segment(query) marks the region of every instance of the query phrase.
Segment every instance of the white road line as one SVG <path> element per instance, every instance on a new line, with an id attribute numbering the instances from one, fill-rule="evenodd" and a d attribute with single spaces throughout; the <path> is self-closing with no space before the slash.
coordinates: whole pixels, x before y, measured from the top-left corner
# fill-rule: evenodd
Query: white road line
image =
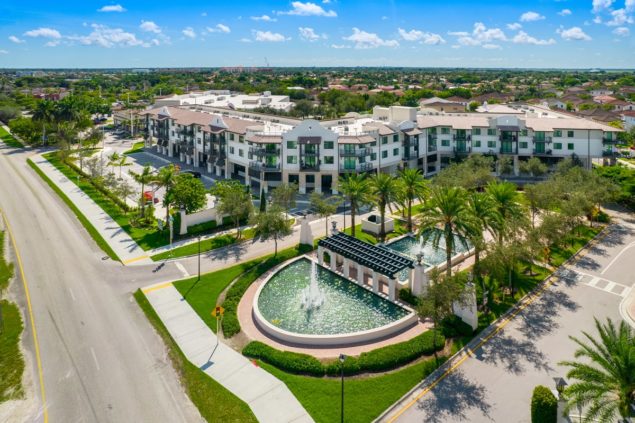
<path id="1" fill-rule="evenodd" d="M 627 246 L 620 251 L 611 261 L 600 273 L 603 274 L 613 265 L 615 261 L 617 261 L 624 252 L 631 247 L 635 246 L 635 242 L 633 242 Z"/>
<path id="2" fill-rule="evenodd" d="M 608 281 L 608 283 L 606 287 L 603 289 L 606 291 L 612 293 L 612 289 L 616 286 L 616 283 L 611 281 Z"/>
<path id="3" fill-rule="evenodd" d="M 90 348 L 93 359 L 95 364 L 98 371 L 100 371 L 100 366 L 97 359 L 96 354 L 93 348 L 92 347 Z"/>
<path id="4" fill-rule="evenodd" d="M 189 277 L 190 275 L 185 268 L 180 262 L 176 262 L 176 267 L 180 270 L 184 277 Z"/>
<path id="5" fill-rule="evenodd" d="M 71 288 L 69 286 L 68 290 L 69 288 L 69 292 L 71 297 L 73 301 L 76 301 L 76 299 L 73 292 Z"/>
<path id="6" fill-rule="evenodd" d="M 599 282 L 600 278 L 598 277 L 593 277 L 587 284 L 588 286 L 595 287 L 598 282 Z"/>

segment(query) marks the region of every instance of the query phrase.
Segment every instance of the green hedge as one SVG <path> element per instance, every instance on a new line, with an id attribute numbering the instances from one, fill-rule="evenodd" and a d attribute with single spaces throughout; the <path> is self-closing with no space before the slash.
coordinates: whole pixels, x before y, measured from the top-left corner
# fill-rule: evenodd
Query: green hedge
<path id="1" fill-rule="evenodd" d="M 435 343 L 433 331 L 428 331 L 408 341 L 387 346 L 363 353 L 359 357 L 347 356 L 343 364 L 344 373 L 348 375 L 366 372 L 376 372 L 394 369 L 410 362 L 424 355 L 429 355 L 443 348 L 445 344 L 445 337 L 438 331 Z M 280 369 L 292 373 L 301 374 L 321 377 L 325 375 L 338 375 L 342 370 L 342 364 L 337 360 L 330 361 L 323 364 L 314 357 L 308 355 L 285 351 L 281 351 L 257 341 L 252 341 L 242 351 L 245 356 L 259 359 Z"/>
<path id="2" fill-rule="evenodd" d="M 471 326 L 466 323 L 459 317 L 455 315 L 444 318 L 441 323 L 442 329 L 444 336 L 449 338 L 454 337 L 458 337 L 471 336 L 474 332 Z"/>
<path id="3" fill-rule="evenodd" d="M 187 227 L 187 234 L 191 236 L 192 235 L 204 234 L 213 230 L 218 226 L 215 220 L 209 221 L 193 225 Z"/>
<path id="4" fill-rule="evenodd" d="M 550 389 L 541 385 L 535 387 L 532 395 L 531 404 L 531 423 L 555 423 L 557 420 L 557 399 Z"/>
<path id="5" fill-rule="evenodd" d="M 411 292 L 410 288 L 404 288 L 399 290 L 398 295 L 399 299 L 404 302 L 414 307 L 418 305 L 419 300 L 416 295 L 415 295 Z"/>

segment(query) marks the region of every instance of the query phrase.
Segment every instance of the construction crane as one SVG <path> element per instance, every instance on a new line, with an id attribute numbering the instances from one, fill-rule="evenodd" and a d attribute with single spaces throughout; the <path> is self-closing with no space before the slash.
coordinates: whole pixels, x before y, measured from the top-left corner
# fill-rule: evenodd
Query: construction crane
<path id="1" fill-rule="evenodd" d="M 264 57 L 265 64 L 268 69 L 270 66 L 269 62 L 268 61 L 267 57 Z"/>

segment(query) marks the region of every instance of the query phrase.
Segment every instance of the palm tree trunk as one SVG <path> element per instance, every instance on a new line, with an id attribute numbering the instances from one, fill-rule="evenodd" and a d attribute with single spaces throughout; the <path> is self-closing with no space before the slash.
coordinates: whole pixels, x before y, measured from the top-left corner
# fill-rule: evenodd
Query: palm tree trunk
<path id="1" fill-rule="evenodd" d="M 408 199 L 408 217 L 407 224 L 408 232 L 412 232 L 412 200 L 410 199 Z"/>
<path id="2" fill-rule="evenodd" d="M 354 238 L 356 234 L 355 229 L 355 221 L 356 209 L 356 205 L 352 200 L 351 203 L 351 224 L 352 222 L 351 233 Z"/>
<path id="3" fill-rule="evenodd" d="M 145 217 L 145 200 L 144 193 L 145 185 L 143 181 L 141 184 L 141 216 L 144 217 Z M 125 203 L 125 199 L 124 197 L 124 201 Z"/>
<path id="4" fill-rule="evenodd" d="M 380 217 L 381 221 L 380 232 L 380 237 L 382 244 L 385 240 L 385 213 L 385 209 L 386 205 L 382 202 L 381 204 L 380 202 Z"/>
<path id="5" fill-rule="evenodd" d="M 451 269 L 452 249 L 451 247 L 453 243 L 453 241 L 451 238 L 453 235 L 451 231 L 450 231 L 448 236 L 448 232 L 447 230 L 445 234 L 446 248 L 446 275 L 448 279 L 451 277 Z"/>

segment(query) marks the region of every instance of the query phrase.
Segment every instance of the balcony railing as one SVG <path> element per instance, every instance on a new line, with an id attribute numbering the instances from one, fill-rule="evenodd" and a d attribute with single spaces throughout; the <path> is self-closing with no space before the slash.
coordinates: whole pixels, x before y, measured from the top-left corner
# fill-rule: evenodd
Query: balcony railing
<path id="1" fill-rule="evenodd" d="M 364 172 L 369 171 L 374 169 L 374 165 L 370 162 L 366 162 L 364 163 L 359 163 L 354 167 L 348 167 L 343 164 L 340 164 L 340 171 L 343 172 Z"/>
<path id="2" fill-rule="evenodd" d="M 471 147 L 466 147 L 462 148 L 458 147 L 454 147 L 453 151 L 454 151 L 455 154 L 462 155 L 466 155 L 471 153 Z"/>
<path id="3" fill-rule="evenodd" d="M 499 153 L 502 154 L 511 154 L 509 155 L 517 154 L 517 152 L 515 149 L 511 148 L 506 148 L 502 147 L 499 149 Z"/>
<path id="4" fill-rule="evenodd" d="M 312 157 L 318 156 L 319 154 L 319 150 L 303 150 L 302 155 Z"/>
<path id="5" fill-rule="evenodd" d="M 279 156 L 280 154 L 280 148 L 271 148 L 253 147 L 249 147 L 249 152 L 258 156 Z"/>
<path id="6" fill-rule="evenodd" d="M 319 171 L 320 169 L 320 164 L 318 160 L 316 163 L 310 163 L 300 162 L 300 170 L 303 171 Z"/>
<path id="7" fill-rule="evenodd" d="M 501 136 L 503 135 L 499 135 L 499 141 L 504 142 L 508 142 L 506 141 L 512 142 L 516 142 L 518 141 L 518 137 L 517 136 L 505 137 Z"/>
<path id="8" fill-rule="evenodd" d="M 270 163 L 266 163 L 254 161 L 249 162 L 249 168 L 254 169 L 258 171 L 269 172 L 276 172 L 280 170 L 280 164 L 278 163 L 274 164 Z"/>
<path id="9" fill-rule="evenodd" d="M 602 139 L 602 143 L 605 145 L 613 145 L 618 144 L 619 141 L 615 138 L 611 138 L 603 137 Z"/>
<path id="10" fill-rule="evenodd" d="M 436 152 L 437 150 L 437 144 L 430 144 L 429 142 L 427 149 L 428 152 Z"/>
<path id="11" fill-rule="evenodd" d="M 553 153 L 551 149 L 543 150 L 538 150 L 534 149 L 531 153 L 535 156 L 551 156 Z"/>
<path id="12" fill-rule="evenodd" d="M 457 141 L 461 142 L 461 141 L 465 142 L 467 141 L 471 141 L 471 135 L 462 136 L 460 137 L 456 135 L 453 135 L 453 141 Z"/>
<path id="13" fill-rule="evenodd" d="M 368 148 L 360 148 L 352 150 L 350 149 L 345 149 L 341 148 L 339 151 L 341 157 L 364 157 L 370 155 L 370 149 Z"/>
<path id="14" fill-rule="evenodd" d="M 539 138 L 535 136 L 533 137 L 532 138 L 532 142 L 535 143 L 551 143 L 552 141 L 552 137 L 548 136 L 543 138 Z"/>
<path id="15" fill-rule="evenodd" d="M 605 157 L 617 157 L 621 154 L 617 151 L 609 151 L 605 150 L 602 152 L 602 156 Z"/>

